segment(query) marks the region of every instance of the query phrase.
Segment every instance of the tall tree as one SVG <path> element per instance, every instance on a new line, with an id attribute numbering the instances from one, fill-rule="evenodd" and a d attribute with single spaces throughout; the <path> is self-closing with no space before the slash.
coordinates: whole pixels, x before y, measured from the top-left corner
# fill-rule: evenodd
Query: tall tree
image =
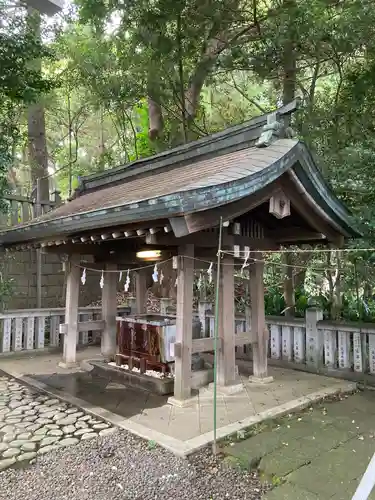
<path id="1" fill-rule="evenodd" d="M 28 156 L 32 183 L 35 188 L 38 184 L 38 195 L 41 200 L 49 200 L 48 156 L 46 134 L 45 113 L 43 100 L 40 98 L 30 105 L 27 111 L 28 131 Z M 28 8 L 27 23 L 29 31 L 29 36 L 34 39 L 37 44 L 41 45 L 41 16 L 39 12 L 33 9 Z M 42 74 L 42 68 L 41 59 L 38 58 L 31 62 L 36 72 Z"/>
<path id="2" fill-rule="evenodd" d="M 33 65 L 33 61 L 51 55 L 31 33 L 27 28 L 23 9 L 7 0 L 0 0 L 0 126 L 0 192 L 7 186 L 7 174 L 12 165 L 17 142 L 20 137 L 20 122 L 14 118 L 20 117 L 23 106 L 35 102 L 41 93 L 50 90 L 52 82 L 42 77 L 40 71 Z"/>

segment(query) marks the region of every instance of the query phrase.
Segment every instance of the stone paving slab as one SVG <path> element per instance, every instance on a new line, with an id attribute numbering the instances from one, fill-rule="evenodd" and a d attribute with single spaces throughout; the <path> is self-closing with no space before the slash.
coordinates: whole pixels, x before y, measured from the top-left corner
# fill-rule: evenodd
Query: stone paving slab
<path id="1" fill-rule="evenodd" d="M 267 428 L 258 434 L 243 441 L 225 446 L 224 453 L 239 458 L 242 464 L 255 463 L 265 478 L 274 483 L 283 483 L 282 486 L 277 486 L 265 496 L 266 500 L 282 499 L 293 500 L 300 498 L 326 500 L 350 500 L 375 450 L 375 391 L 366 391 L 339 398 L 339 400 L 322 402 L 299 414 L 285 417 L 277 422 L 270 423 Z M 375 491 L 368 498 L 375 500 Z"/>
<path id="2" fill-rule="evenodd" d="M 287 483 L 275 488 L 266 494 L 263 498 L 267 500 L 319 500 L 319 497 L 315 494 L 306 490 L 300 488 L 299 486 Z M 345 500 L 349 500 L 348 496 Z"/>
<path id="3" fill-rule="evenodd" d="M 85 411 L 146 439 L 153 440 L 178 455 L 186 456 L 213 442 L 213 391 L 203 387 L 182 413 L 174 412 L 175 408 L 168 403 L 166 396 L 158 396 L 117 383 L 109 377 L 96 377 L 92 374 L 79 368 L 62 371 L 60 367 L 56 367 L 60 357 L 49 355 L 47 360 L 44 355 L 36 359 L 7 359 L 2 366 L 11 375 L 36 388 L 47 392 L 51 397 L 55 395 L 70 404 L 79 406 Z M 270 368 L 270 374 L 275 378 L 272 383 L 260 386 L 250 382 L 247 376 L 240 375 L 245 389 L 240 393 L 229 396 L 219 395 L 217 400 L 218 410 L 217 438 L 220 439 L 271 418 L 301 409 L 315 400 L 342 391 L 352 391 L 355 385 L 341 380 L 280 368 Z M 100 354 L 90 347 L 87 351 L 86 359 L 92 359 Z M 77 355 L 84 366 L 85 355 L 80 351 Z"/>
<path id="4" fill-rule="evenodd" d="M 34 460 L 39 456 L 61 447 L 74 445 L 84 440 L 93 439 L 100 435 L 105 435 L 115 430 L 113 426 L 82 411 L 78 408 L 68 404 L 56 398 L 49 397 L 21 384 L 17 381 L 0 373 L 0 471 L 13 466 L 18 466 Z"/>
<path id="5" fill-rule="evenodd" d="M 184 429 L 180 436 L 181 441 L 185 441 L 213 430 L 213 392 L 203 388 L 193 400 L 189 409 L 179 415 L 180 424 L 175 418 L 166 396 L 160 396 L 129 387 L 116 384 L 117 388 L 110 388 L 112 383 L 110 378 L 95 377 L 90 373 L 38 374 L 34 376 L 36 380 L 89 402 L 107 409 L 126 418 L 130 418 L 136 422 L 158 431 L 162 428 L 162 432 L 168 432 L 169 427 L 171 436 L 178 437 L 175 427 Z M 227 396 L 218 395 L 217 408 L 218 427 L 223 427 L 271 410 L 294 399 L 296 394 L 304 393 L 308 403 L 308 395 L 320 390 L 342 386 L 342 382 L 325 377 L 295 372 L 294 380 L 289 370 L 272 369 L 275 382 L 262 387 L 251 384 L 247 378 L 243 375 L 244 392 L 235 395 Z M 184 416 L 188 411 L 193 412 L 194 416 L 190 414 L 188 419 Z"/>

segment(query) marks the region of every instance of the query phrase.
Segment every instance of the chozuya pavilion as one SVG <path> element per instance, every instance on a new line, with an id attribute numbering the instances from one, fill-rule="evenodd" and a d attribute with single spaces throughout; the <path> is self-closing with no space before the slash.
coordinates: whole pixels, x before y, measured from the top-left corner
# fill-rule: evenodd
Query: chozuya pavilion
<path id="1" fill-rule="evenodd" d="M 92 255 L 92 264 L 103 270 L 101 351 L 105 357 L 114 359 L 116 352 L 116 292 L 118 279 L 115 270 L 142 267 L 136 254 L 146 249 L 159 251 L 159 259 L 175 264 L 177 279 L 177 302 L 175 337 L 173 348 L 175 381 L 173 402 L 182 406 L 191 394 L 191 362 L 193 353 L 212 352 L 213 338 L 192 338 L 194 265 L 200 266 L 198 259 L 215 262 L 218 245 L 218 228 L 221 217 L 225 222 L 222 248 L 228 252 L 223 255 L 220 277 L 218 343 L 218 390 L 231 392 L 237 390 L 235 355 L 235 346 L 253 344 L 253 381 L 267 381 L 267 350 L 268 332 L 265 324 L 262 251 L 278 248 L 282 245 L 324 242 L 340 247 L 345 239 L 358 236 L 347 210 L 335 197 L 325 183 L 311 153 L 303 142 L 295 138 L 283 121 L 295 110 L 295 102 L 273 112 L 196 141 L 114 169 L 83 178 L 73 200 L 25 224 L 0 232 L 0 242 L 3 247 L 17 249 L 32 247 L 62 255 L 67 263 L 66 314 L 61 330 L 64 334 L 63 366 L 70 366 L 76 362 L 76 345 L 78 331 L 93 329 L 95 325 L 77 322 L 82 256 Z M 251 251 L 249 262 L 250 273 L 251 331 L 235 335 L 234 278 L 234 261 L 242 262 L 247 250 Z M 136 272 L 136 302 L 138 316 L 146 312 L 145 296 L 146 282 L 152 270 Z"/>

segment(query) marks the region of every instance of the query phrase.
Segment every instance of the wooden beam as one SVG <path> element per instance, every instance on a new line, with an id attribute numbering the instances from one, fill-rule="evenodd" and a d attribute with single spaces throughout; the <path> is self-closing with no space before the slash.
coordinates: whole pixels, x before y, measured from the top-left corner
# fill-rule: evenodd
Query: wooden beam
<path id="1" fill-rule="evenodd" d="M 155 235 L 147 235 L 144 242 L 148 245 L 155 245 L 172 247 L 176 247 L 180 245 L 191 244 L 198 248 L 207 248 L 217 249 L 218 240 L 218 236 L 216 232 L 207 232 L 202 233 L 200 232 L 177 238 L 172 234 L 167 234 L 159 233 Z M 278 245 L 270 238 L 257 239 L 245 236 L 231 235 L 228 234 L 225 241 L 225 245 L 232 250 L 233 244 L 236 244 L 242 247 L 247 246 L 254 249 L 267 250 L 274 250 L 278 248 Z M 229 240 L 229 237 L 233 237 L 232 244 Z"/>
<path id="2" fill-rule="evenodd" d="M 194 339 L 192 341 L 192 353 L 196 353 L 209 352 L 214 350 L 214 340 L 213 336 L 208 338 L 204 338 Z M 218 340 L 218 349 L 222 349 L 222 340 L 220 337 Z"/>
<path id="3" fill-rule="evenodd" d="M 186 236 L 179 238 L 174 236 L 172 233 L 168 234 L 159 233 L 154 235 L 147 235 L 144 242 L 148 245 L 157 245 L 162 246 L 177 247 L 182 245 L 191 244 L 204 248 L 217 248 L 217 236 L 215 233 L 199 234 L 194 234 Z"/>
<path id="4" fill-rule="evenodd" d="M 98 331 L 102 331 L 105 327 L 105 322 L 102 320 L 98 320 L 96 321 L 91 321 L 79 322 L 78 324 L 77 331 L 80 332 Z M 59 325 L 59 333 L 64 335 L 67 334 L 68 330 L 68 325 L 69 324 L 65 323 Z"/>
<path id="5" fill-rule="evenodd" d="M 102 256 L 102 258 L 106 258 L 109 254 L 110 249 L 109 247 L 105 247 L 99 244 L 90 244 L 68 243 L 62 245 L 50 247 L 43 248 L 43 251 L 47 253 L 73 255 L 75 254 L 80 255 L 89 255 Z"/>
<path id="6" fill-rule="evenodd" d="M 252 331 L 247 331 L 249 332 L 242 332 L 238 334 L 235 335 L 235 345 L 238 346 L 253 344 L 257 343 L 258 340 L 256 336 Z"/>
<path id="7" fill-rule="evenodd" d="M 291 227 L 283 229 L 273 230 L 267 231 L 267 235 L 270 240 L 281 243 L 289 243 L 305 241 L 313 241 L 326 240 L 326 236 L 324 234 L 312 231 L 307 230 L 299 227 Z"/>
<path id="8" fill-rule="evenodd" d="M 220 219 L 222 216 L 224 220 L 232 220 L 252 210 L 268 200 L 276 190 L 275 185 L 271 185 L 251 195 L 234 202 L 216 208 L 185 215 L 186 228 L 184 234 L 181 230 L 181 236 L 203 230 L 204 229 L 217 226 L 220 224 Z"/>

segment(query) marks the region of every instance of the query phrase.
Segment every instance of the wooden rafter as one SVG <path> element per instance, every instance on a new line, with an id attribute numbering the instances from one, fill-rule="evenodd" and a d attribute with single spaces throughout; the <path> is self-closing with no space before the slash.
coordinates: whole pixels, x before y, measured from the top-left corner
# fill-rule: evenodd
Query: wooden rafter
<path id="1" fill-rule="evenodd" d="M 275 191 L 275 185 L 270 185 L 265 188 L 249 196 L 243 198 L 238 201 L 222 206 L 216 208 L 189 214 L 179 218 L 180 219 L 185 219 L 186 225 L 185 234 L 181 234 L 181 236 L 191 233 L 197 232 L 207 228 L 219 226 L 221 216 L 225 220 L 232 220 L 252 210 L 269 199 Z"/>

